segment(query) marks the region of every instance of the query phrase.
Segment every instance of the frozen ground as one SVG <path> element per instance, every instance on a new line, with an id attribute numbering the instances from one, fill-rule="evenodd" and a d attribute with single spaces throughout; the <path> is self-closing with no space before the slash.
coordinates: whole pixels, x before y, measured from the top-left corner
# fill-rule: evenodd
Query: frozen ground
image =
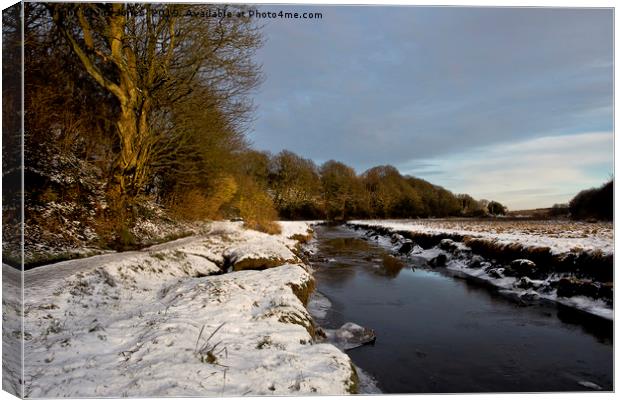
<path id="1" fill-rule="evenodd" d="M 486 259 L 472 253 L 472 249 L 463 243 L 444 238 L 437 246 L 425 249 L 417 245 L 412 245 L 406 252 L 402 252 L 403 244 L 410 241 L 399 234 L 377 235 L 372 231 L 373 227 L 387 228 L 391 232 L 406 231 L 440 236 L 453 234 L 479 238 L 502 246 L 517 243 L 526 248 L 535 248 L 548 247 L 553 255 L 561 258 L 572 253 L 576 254 L 585 253 L 613 255 L 613 225 L 605 223 L 586 223 L 555 221 L 520 221 L 440 220 L 402 221 L 379 220 L 350 221 L 351 225 L 365 228 L 370 236 L 375 237 L 378 243 L 396 253 L 426 259 L 429 265 L 436 267 L 440 266 L 467 276 L 490 283 L 507 294 L 517 296 L 524 301 L 549 300 L 593 314 L 609 320 L 613 319 L 613 306 L 608 295 L 607 300 L 598 295 L 583 295 L 576 291 L 603 293 L 606 285 L 611 285 L 613 292 L 613 283 L 574 278 L 572 273 L 554 272 L 535 276 L 530 273 L 536 270 L 535 264 L 529 267 L 530 260 L 512 260 L 517 266 L 506 265 L 492 259 Z M 558 284 L 563 278 L 565 283 L 570 279 L 575 279 L 577 289 L 571 296 L 558 294 Z M 508 273 L 510 269 L 520 268 L 525 271 Z"/>
<path id="2" fill-rule="evenodd" d="M 25 273 L 25 395 L 34 397 L 173 396 L 342 394 L 357 390 L 358 381 L 349 357 L 333 345 L 315 340 L 315 325 L 304 304 L 314 284 L 313 278 L 296 255 L 297 241 L 287 238 L 295 234 L 307 235 L 308 223 L 284 223 L 284 234 L 272 236 L 242 229 L 241 223 L 212 223 L 204 235 L 182 239 L 135 252 L 108 254 L 36 268 Z M 236 262 L 248 260 L 281 260 L 283 265 L 260 271 L 252 270 L 222 273 L 233 268 Z M 10 339 L 11 330 L 2 332 L 5 346 Z M 4 312 L 12 313 L 11 308 L 4 307 Z"/>

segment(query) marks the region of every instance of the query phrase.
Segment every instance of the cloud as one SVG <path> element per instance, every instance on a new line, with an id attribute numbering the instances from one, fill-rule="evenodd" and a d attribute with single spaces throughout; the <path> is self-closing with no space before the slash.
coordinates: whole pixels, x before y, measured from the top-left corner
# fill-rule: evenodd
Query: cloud
<path id="1" fill-rule="evenodd" d="M 435 183 L 443 185 L 457 192 L 468 193 L 477 198 L 485 198 L 500 201 L 512 209 L 523 209 L 550 206 L 555 203 L 566 203 L 580 190 L 601 185 L 613 171 L 613 134 L 609 132 L 595 132 L 563 136 L 543 137 L 516 142 L 473 148 L 453 155 L 400 164 L 399 168 L 405 173 L 421 177 L 427 177 Z M 429 175 L 427 165 L 432 165 Z"/>
<path id="2" fill-rule="evenodd" d="M 257 55 L 264 68 L 266 79 L 255 99 L 258 107 L 255 126 L 250 136 L 256 147 L 275 152 L 286 148 L 320 163 L 333 158 L 345 162 L 360 172 L 374 165 L 386 164 L 399 165 L 418 159 L 445 158 L 484 146 L 590 132 L 604 132 L 613 130 L 613 11 L 608 9 L 411 7 L 264 6 L 269 9 L 321 11 L 324 17 L 319 20 L 267 20 L 264 30 L 267 42 Z M 565 156 L 577 158 L 578 152 Z M 573 192 L 574 185 L 563 192 Z"/>

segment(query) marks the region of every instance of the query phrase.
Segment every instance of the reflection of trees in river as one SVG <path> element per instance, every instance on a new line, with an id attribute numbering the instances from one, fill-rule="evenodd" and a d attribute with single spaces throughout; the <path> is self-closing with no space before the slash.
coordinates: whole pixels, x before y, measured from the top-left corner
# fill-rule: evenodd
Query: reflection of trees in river
<path id="1" fill-rule="evenodd" d="M 382 261 L 381 268 L 374 271 L 377 273 L 392 279 L 397 277 L 401 270 L 405 267 L 405 263 L 401 260 L 397 258 L 387 254 L 383 256 Z"/>
<path id="2" fill-rule="evenodd" d="M 346 286 L 347 282 L 355 276 L 357 267 L 353 265 L 344 263 L 330 263 L 321 262 L 312 264 L 319 269 L 315 274 L 319 279 L 321 281 L 330 286 L 337 288 L 341 288 Z"/>
<path id="3" fill-rule="evenodd" d="M 337 261 L 315 263 L 323 269 L 329 268 L 329 274 L 325 274 L 325 279 L 331 283 L 339 284 L 338 280 L 346 280 L 352 278 L 355 274 L 357 268 L 369 267 L 374 274 L 392 279 L 397 277 L 400 272 L 406 265 L 403 261 L 387 253 L 384 249 L 371 245 L 366 241 L 352 237 L 340 237 L 327 240 L 320 245 L 320 253 L 324 257 L 330 258 L 331 257 L 337 258 Z"/>
<path id="4" fill-rule="evenodd" d="M 325 247 L 321 249 L 321 250 L 328 254 L 355 254 L 357 258 L 361 257 L 360 252 L 369 252 L 373 249 L 376 254 L 378 249 L 370 245 L 367 241 L 353 237 L 340 237 L 338 238 L 330 239 L 324 242 L 321 247 Z"/>

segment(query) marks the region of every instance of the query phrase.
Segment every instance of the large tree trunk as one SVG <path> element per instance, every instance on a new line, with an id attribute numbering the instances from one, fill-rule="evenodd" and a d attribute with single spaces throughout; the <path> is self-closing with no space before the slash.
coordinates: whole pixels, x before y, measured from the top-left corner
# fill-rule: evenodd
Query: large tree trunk
<path id="1" fill-rule="evenodd" d="M 110 28 L 109 43 L 111 51 L 110 58 L 117 67 L 120 75 L 117 98 L 119 99 L 121 111 L 117 124 L 120 147 L 120 152 L 117 164 L 114 169 L 114 183 L 119 186 L 121 206 L 125 207 L 132 206 L 146 182 L 149 151 L 147 144 L 149 137 L 148 114 L 148 101 L 137 85 L 139 77 L 136 61 L 136 55 L 131 47 L 124 45 L 125 31 L 127 20 L 122 8 L 123 4 L 118 3 L 112 6 L 116 14 L 110 18 Z"/>
<path id="2" fill-rule="evenodd" d="M 135 199 L 140 193 L 147 182 L 150 151 L 150 139 L 148 120 L 148 101 L 141 101 L 130 95 L 127 100 L 122 103 L 120 116 L 116 124 L 120 143 L 120 152 L 114 169 L 112 185 L 118 185 L 121 196 L 126 199 L 126 206 L 131 206 Z"/>
<path id="3" fill-rule="evenodd" d="M 148 170 L 151 145 L 151 139 L 148 115 L 151 109 L 147 88 L 139 88 L 140 77 L 138 73 L 137 58 L 133 48 L 126 43 L 127 16 L 123 11 L 124 4 L 117 3 L 112 6 L 112 14 L 107 17 L 107 27 L 106 38 L 109 48 L 109 54 L 102 56 L 95 48 L 92 29 L 81 6 L 77 10 L 78 19 L 83 35 L 84 48 L 64 26 L 61 14 L 56 13 L 54 17 L 71 46 L 80 59 L 86 70 L 99 84 L 114 95 L 119 100 L 120 112 L 116 125 L 119 142 L 119 154 L 114 164 L 108 187 L 115 210 L 126 223 L 130 223 L 132 215 L 127 213 L 135 203 L 137 197 L 143 189 L 148 179 Z M 91 58 L 93 53 L 113 63 L 118 73 L 118 84 L 105 76 Z"/>

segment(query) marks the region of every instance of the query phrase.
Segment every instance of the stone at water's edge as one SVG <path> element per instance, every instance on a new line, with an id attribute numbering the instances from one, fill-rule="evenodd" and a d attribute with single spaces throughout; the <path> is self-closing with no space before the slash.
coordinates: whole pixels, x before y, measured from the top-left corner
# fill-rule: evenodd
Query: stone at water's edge
<path id="1" fill-rule="evenodd" d="M 367 344 L 373 344 L 376 340 L 376 335 L 373 329 L 363 327 L 351 322 L 347 322 L 337 329 L 326 329 L 325 332 L 327 340 L 342 350 L 349 350 Z"/>
<path id="2" fill-rule="evenodd" d="M 500 279 L 504 277 L 505 268 L 486 268 L 485 270 L 489 276 L 496 279 Z"/>
<path id="3" fill-rule="evenodd" d="M 401 254 L 407 254 L 411 252 L 414 248 L 415 245 L 414 242 L 409 240 L 410 241 L 405 241 L 399 249 L 398 252 Z"/>
<path id="4" fill-rule="evenodd" d="M 542 276 L 541 272 L 537 266 L 534 262 L 528 259 L 516 259 L 511 262 L 507 272 L 512 276 L 522 277 L 527 276 L 527 277 L 536 279 Z"/>
<path id="5" fill-rule="evenodd" d="M 613 283 L 610 284 L 606 283 L 604 284 L 598 283 L 588 279 L 580 279 L 573 277 L 567 277 L 565 278 L 561 278 L 557 283 L 557 295 L 561 297 L 586 296 L 592 298 L 601 298 L 607 301 L 611 302 L 613 298 Z"/>
<path id="6" fill-rule="evenodd" d="M 445 254 L 441 253 L 429 261 L 429 265 L 432 267 L 443 267 L 445 266 L 447 261 L 447 257 Z"/>

